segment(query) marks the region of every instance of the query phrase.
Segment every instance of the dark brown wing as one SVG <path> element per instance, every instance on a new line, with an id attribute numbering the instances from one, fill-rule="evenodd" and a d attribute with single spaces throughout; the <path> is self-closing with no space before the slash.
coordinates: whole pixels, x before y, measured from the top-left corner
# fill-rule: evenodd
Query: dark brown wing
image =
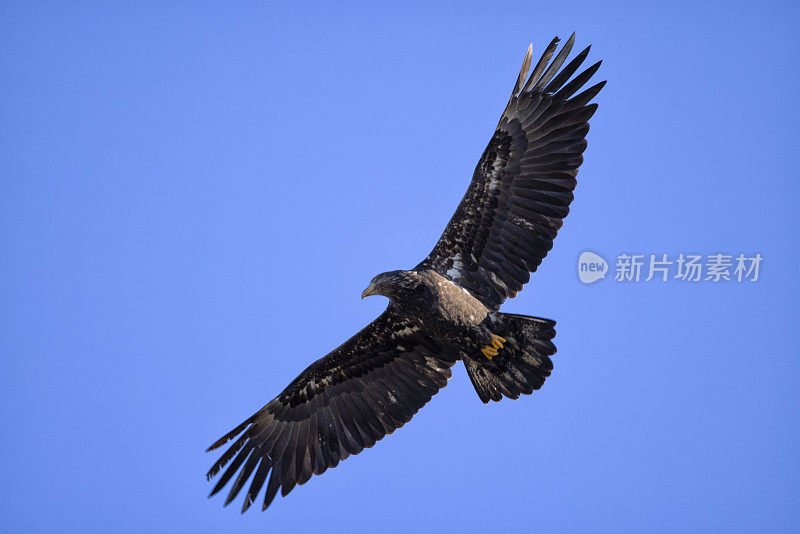
<path id="1" fill-rule="evenodd" d="M 232 501 L 253 475 L 242 509 L 247 510 L 268 478 L 263 508 L 267 508 L 279 490 L 285 496 L 298 484 L 305 484 L 313 474 L 321 474 L 352 454 L 357 454 L 403 425 L 444 386 L 451 375 L 450 369 L 456 359 L 443 354 L 440 346 L 410 323 L 388 310 L 367 327 L 329 354 L 311 365 L 276 398 L 210 447 L 215 449 L 242 433 L 209 471 L 207 476 L 209 481 L 230 462 L 212 490 L 211 495 L 217 494 L 238 472 L 225 504 Z"/>
<path id="2" fill-rule="evenodd" d="M 588 46 L 559 72 L 573 45 L 574 33 L 552 62 L 548 63 L 556 49 L 558 38 L 552 41 L 528 78 L 527 74 L 531 63 L 532 46 L 528 51 L 512 95 L 495 132 L 476 168 L 470 186 L 433 251 L 417 268 L 431 268 L 468 290 L 488 307 L 497 310 L 505 298 L 516 296 L 551 248 L 556 234 L 569 210 L 583 153 L 587 145 L 585 137 L 589 129 L 588 121 L 598 104 L 589 104 L 606 82 L 601 82 L 573 97 L 598 69 L 599 61 L 568 82 L 590 52 Z"/>

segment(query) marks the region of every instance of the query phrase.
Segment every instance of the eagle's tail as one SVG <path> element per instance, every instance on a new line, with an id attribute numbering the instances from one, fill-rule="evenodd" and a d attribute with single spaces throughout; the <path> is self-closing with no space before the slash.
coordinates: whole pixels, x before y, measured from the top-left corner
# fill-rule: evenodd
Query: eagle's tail
<path id="1" fill-rule="evenodd" d="M 491 358 L 482 356 L 463 359 L 469 376 L 476 391 L 481 400 L 486 404 L 490 400 L 499 401 L 505 396 L 516 400 L 520 394 L 530 394 L 535 390 L 540 389 L 553 368 L 550 356 L 557 352 L 552 340 L 555 335 L 553 320 L 521 315 L 496 312 L 490 314 L 488 325 L 491 331 L 499 340 L 501 346 Z"/>

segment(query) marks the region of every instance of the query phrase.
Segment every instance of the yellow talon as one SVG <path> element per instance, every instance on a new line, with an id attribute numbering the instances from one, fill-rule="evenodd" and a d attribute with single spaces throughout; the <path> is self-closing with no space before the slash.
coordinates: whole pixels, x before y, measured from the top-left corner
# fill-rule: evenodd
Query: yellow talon
<path id="1" fill-rule="evenodd" d="M 502 349 L 507 341 L 506 339 L 500 336 L 491 333 L 491 344 L 488 344 L 481 348 L 481 352 L 487 359 L 491 359 L 498 354 L 498 351 Z"/>
<path id="2" fill-rule="evenodd" d="M 491 347 L 487 345 L 488 346 L 484 346 L 481 350 L 485 357 L 491 360 L 494 355 L 497 355 L 497 351 Z"/>
<path id="3" fill-rule="evenodd" d="M 493 334 L 491 334 L 492 347 L 496 349 L 501 349 L 503 348 L 503 344 L 507 341 L 506 339 L 500 336 Z"/>
<path id="4" fill-rule="evenodd" d="M 503 348 L 506 339 L 500 336 L 491 333 L 491 343 L 484 346 L 481 350 L 482 354 L 487 358 L 491 360 L 493 356 L 497 355 L 499 350 Z"/>

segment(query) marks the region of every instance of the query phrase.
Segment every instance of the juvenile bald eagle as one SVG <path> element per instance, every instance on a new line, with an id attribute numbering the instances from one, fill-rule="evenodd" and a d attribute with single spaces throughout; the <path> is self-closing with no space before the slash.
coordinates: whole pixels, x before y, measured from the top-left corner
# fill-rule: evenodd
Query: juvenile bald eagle
<path id="1" fill-rule="evenodd" d="M 571 203 L 589 124 L 598 104 L 589 104 L 606 82 L 599 83 L 574 96 L 598 70 L 599 61 L 569 81 L 588 55 L 588 47 L 561 69 L 572 48 L 574 33 L 551 61 L 559 40 L 554 38 L 528 77 L 533 47 L 529 47 L 509 101 L 497 127 L 476 168 L 467 191 L 430 255 L 412 270 L 386 272 L 373 278 L 361 296 L 380 295 L 390 298 L 386 311 L 352 338 L 310 366 L 269 403 L 213 444 L 210 451 L 239 436 L 207 473 L 209 481 L 227 465 L 210 494 L 217 494 L 238 472 L 224 504 L 231 502 L 253 475 L 241 511 L 247 510 L 267 481 L 262 510 L 268 508 L 279 490 L 284 495 L 352 455 L 362 451 L 402 426 L 445 385 L 457 360 L 463 361 L 479 398 L 485 403 L 532 393 L 541 387 L 552 370 L 554 321 L 497 311 L 506 298 L 515 296 L 548 253 Z"/>

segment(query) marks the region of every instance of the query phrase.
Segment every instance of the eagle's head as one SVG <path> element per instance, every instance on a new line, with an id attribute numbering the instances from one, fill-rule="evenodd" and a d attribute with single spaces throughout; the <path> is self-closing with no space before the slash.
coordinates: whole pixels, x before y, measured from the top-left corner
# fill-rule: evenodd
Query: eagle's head
<path id="1" fill-rule="evenodd" d="M 419 286 L 419 282 L 415 271 L 410 271 L 396 270 L 382 273 L 374 277 L 370 282 L 368 286 L 361 294 L 362 299 L 371 295 L 382 295 L 394 300 L 400 299 L 401 300 Z"/>

